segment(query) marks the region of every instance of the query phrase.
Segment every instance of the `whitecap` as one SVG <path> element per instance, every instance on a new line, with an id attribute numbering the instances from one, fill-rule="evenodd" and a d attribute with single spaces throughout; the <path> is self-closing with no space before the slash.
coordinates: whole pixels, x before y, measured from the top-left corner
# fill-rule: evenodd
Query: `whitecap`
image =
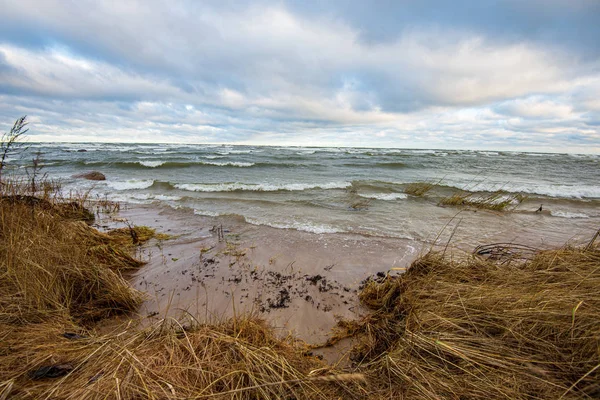
<path id="1" fill-rule="evenodd" d="M 334 189 L 338 188 L 341 189 L 351 186 L 351 182 L 330 182 L 332 183 L 318 184 L 304 184 L 300 183 L 292 184 L 254 184 L 232 183 L 208 184 L 175 184 L 174 186 L 179 189 L 190 191 L 203 192 L 219 192 L 242 191 L 263 191 L 267 192 L 272 191 L 300 191 L 312 189 Z"/>
<path id="2" fill-rule="evenodd" d="M 549 213 L 553 216 L 557 217 L 573 219 L 578 218 L 589 218 L 588 214 L 571 212 L 561 211 L 552 211 Z"/>
<path id="3" fill-rule="evenodd" d="M 246 162 L 203 162 L 202 164 L 206 165 L 221 166 L 246 167 L 250 167 L 255 165 L 254 163 Z"/>
<path id="4" fill-rule="evenodd" d="M 154 199 L 162 201 L 178 201 L 182 199 L 183 198 L 179 196 L 165 195 L 156 195 L 152 197 L 154 198 Z"/>
<path id="5" fill-rule="evenodd" d="M 328 225 L 320 224 L 313 224 L 306 222 L 293 221 L 288 223 L 281 223 L 260 221 L 255 219 L 249 218 L 245 218 L 246 222 L 254 225 L 258 225 L 267 226 L 279 229 L 292 229 L 307 232 L 319 234 L 323 234 L 340 233 L 345 231 Z"/>
<path id="6" fill-rule="evenodd" d="M 139 164 L 146 167 L 155 168 L 160 166 L 164 164 L 166 162 L 164 161 L 138 161 Z"/>
<path id="7" fill-rule="evenodd" d="M 250 150 L 230 150 L 229 154 L 249 154 L 253 152 Z"/>
<path id="8" fill-rule="evenodd" d="M 373 194 L 359 194 L 359 196 L 366 198 L 368 198 L 380 200 L 390 201 L 402 199 L 406 199 L 407 195 L 403 193 L 375 193 Z"/>
<path id="9" fill-rule="evenodd" d="M 437 152 L 434 150 L 409 150 L 410 153 L 419 154 L 434 154 Z"/>
<path id="10" fill-rule="evenodd" d="M 133 180 L 121 181 L 107 181 L 108 186 L 114 189 L 119 190 L 128 190 L 141 189 L 145 189 L 153 185 L 154 180 L 139 180 L 131 179 Z"/>
<path id="11" fill-rule="evenodd" d="M 215 217 L 219 217 L 221 214 L 217 212 L 206 210 L 202 210 L 194 209 L 194 214 L 197 215 Z"/>

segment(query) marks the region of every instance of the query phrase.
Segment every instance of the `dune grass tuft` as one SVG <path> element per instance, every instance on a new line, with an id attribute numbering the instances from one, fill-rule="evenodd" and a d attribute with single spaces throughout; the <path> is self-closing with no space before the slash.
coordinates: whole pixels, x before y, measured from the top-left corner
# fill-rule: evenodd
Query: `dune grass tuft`
<path id="1" fill-rule="evenodd" d="M 94 320 L 121 310 L 135 310 L 142 298 L 141 292 L 131 289 L 118 270 L 142 265 L 126 252 L 113 244 L 110 237 L 95 230 L 84 222 L 67 219 L 53 208 L 47 209 L 33 205 L 0 200 L 0 273 L 2 277 L 0 284 L 0 317 L 29 319 L 31 315 L 42 315 L 46 312 L 64 312 L 74 318 Z"/>
<path id="2" fill-rule="evenodd" d="M 509 193 L 502 191 L 497 191 L 490 193 L 458 192 L 448 197 L 442 199 L 439 204 L 445 206 L 461 206 L 498 211 L 507 211 L 516 208 L 519 204 L 525 200 L 524 196 L 520 194 Z"/>
<path id="3" fill-rule="evenodd" d="M 423 196 L 429 192 L 437 184 L 429 182 L 416 182 L 405 185 L 404 189 L 404 193 L 415 196 Z"/>
<path id="4" fill-rule="evenodd" d="M 122 271 L 140 267 L 143 263 L 131 256 L 131 249 L 157 235 L 148 227 L 127 227 L 102 234 L 84 221 L 85 213 L 62 213 L 63 203 L 13 193 L 0 199 L 0 398 L 103 399 L 107 398 L 130 399 L 234 398 L 243 399 L 300 398 L 315 399 L 353 396 L 363 390 L 364 375 L 332 373 L 331 368 L 308 352 L 308 346 L 291 338 L 278 338 L 273 329 L 254 316 L 245 316 L 209 325 L 200 324 L 191 317 L 184 322 L 168 319 L 144 329 L 132 313 L 123 325 L 115 326 L 110 334 L 96 334 L 97 327 L 107 324 L 114 325 L 109 318 L 114 315 L 135 312 L 143 299 L 143 294 L 132 288 L 122 276 Z"/>
<path id="5" fill-rule="evenodd" d="M 33 398 L 71 398 L 84 399 L 117 398 L 126 399 L 149 398 L 160 399 L 215 398 L 219 399 L 332 398 L 359 377 L 351 376 L 351 382 L 344 382 L 345 375 L 333 375 L 340 380 L 319 381 L 327 370 L 323 362 L 314 357 L 307 356 L 303 347 L 290 340 L 275 338 L 273 330 L 261 321 L 249 316 L 212 325 L 183 325 L 173 320 L 162 321 L 144 330 L 133 329 L 96 337 L 83 335 L 75 340 L 63 338 L 63 331 L 75 329 L 66 322 L 53 321 L 10 333 L 4 338 L 2 347 L 12 349 L 12 354 L 1 356 L 0 379 L 11 377 L 6 382 L 13 382 L 12 395 Z M 69 370 L 63 377 L 32 380 L 32 371 L 39 371 L 46 365 L 58 365 Z M 357 383 L 355 391 L 361 390 Z"/>
<path id="6" fill-rule="evenodd" d="M 404 275 L 367 283 L 360 295 L 362 302 L 374 311 L 361 322 L 361 328 L 351 327 L 358 334 L 351 358 L 356 362 L 356 370 L 366 374 L 372 387 L 372 398 L 438 399 L 443 398 L 509 398 L 513 399 L 586 398 L 600 396 L 600 294 L 597 289 L 600 282 L 600 252 L 596 246 L 585 249 L 568 248 L 537 253 L 531 260 L 504 262 L 485 260 L 479 257 L 458 263 L 433 252 L 413 263 Z"/>

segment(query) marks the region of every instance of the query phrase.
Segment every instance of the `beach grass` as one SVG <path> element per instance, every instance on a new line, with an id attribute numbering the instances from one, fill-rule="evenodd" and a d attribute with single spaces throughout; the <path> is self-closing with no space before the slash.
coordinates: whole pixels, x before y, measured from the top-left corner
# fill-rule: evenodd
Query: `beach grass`
<path id="1" fill-rule="evenodd" d="M 64 332 L 78 329 L 65 321 L 51 321 L 10 331 L 3 339 L 3 346 L 12 352 L 1 356 L 0 374 L 6 387 L 11 386 L 11 395 L 24 398 L 92 399 L 109 398 L 132 399 L 234 398 L 241 399 L 304 398 L 333 398 L 349 375 L 338 375 L 339 381 L 326 381 L 322 376 L 327 373 L 324 363 L 315 357 L 307 356 L 303 347 L 290 340 L 277 338 L 265 323 L 252 317 L 242 317 L 210 325 L 183 324 L 173 320 L 163 320 L 146 329 L 125 329 L 111 334 L 98 336 L 85 332 L 74 339 L 64 338 Z M 64 374 L 50 378 L 45 367 L 51 365 Z"/>
<path id="2" fill-rule="evenodd" d="M 193 318 L 184 320 L 164 319 L 148 327 L 141 327 L 136 311 L 144 298 L 144 294 L 132 288 L 122 274 L 144 264 L 131 256 L 132 248 L 157 235 L 151 228 L 131 226 L 103 233 L 88 225 L 87 213 L 64 213 L 63 206 L 76 207 L 52 197 L 52 201 L 18 193 L 16 184 L 6 182 L 3 188 L 12 188 L 0 201 L 0 398 L 102 399 L 107 398 L 131 399 L 230 398 L 253 399 L 290 398 L 333 398 L 353 387 L 350 393 L 359 392 L 362 375 L 332 373 L 324 362 L 308 353 L 308 346 L 292 337 L 280 338 L 266 323 L 255 316 L 247 315 L 211 324 L 200 324 Z M 116 315 L 125 316 L 123 325 L 111 318 Z"/>
<path id="3" fill-rule="evenodd" d="M 475 399 L 480 398 L 540 399 L 559 398 L 567 399 L 594 398 L 600 394 L 600 295 L 597 288 L 600 283 L 600 252 L 597 246 L 589 245 L 585 248 L 568 248 L 539 252 L 526 261 L 484 259 L 478 256 L 459 262 L 435 253 L 430 253 L 414 262 L 404 275 L 369 280 L 360 294 L 361 302 L 373 312 L 359 323 L 350 324 L 350 333 L 356 340 L 351 356 L 357 372 L 365 373 L 371 386 L 372 398 L 432 399 L 447 398 Z"/>
<path id="4" fill-rule="evenodd" d="M 509 193 L 501 190 L 489 193 L 474 193 L 466 191 L 457 192 L 443 199 L 438 203 L 443 206 L 468 207 L 498 211 L 508 211 L 514 209 L 525 200 L 525 196 L 519 193 Z"/>
<path id="5" fill-rule="evenodd" d="M 415 261 L 402 276 L 381 275 L 366 281 L 358 296 L 370 313 L 358 321 L 342 321 L 328 345 L 343 337 L 352 338 L 351 366 L 343 370 L 312 355 L 309 346 L 291 336 L 282 337 L 255 315 L 245 315 L 209 324 L 199 323 L 191 314 L 179 320 L 164 319 L 144 327 L 135 313 L 145 295 L 131 287 L 123 275 L 144 265 L 130 254 L 135 247 L 157 234 L 151 228 L 131 226 L 103 234 L 92 227 L 84 206 L 48 193 L 47 199 L 19 193 L 17 185 L 6 181 L 0 203 L 0 398 L 106 399 L 180 399 L 184 398 L 249 399 L 295 398 L 300 399 L 372 399 L 509 398 L 513 399 L 594 398 L 600 394 L 600 251 L 594 239 L 585 247 L 536 252 L 528 248 L 528 256 L 503 259 L 504 255 L 523 254 L 523 247 L 511 252 L 507 243 L 489 258 L 487 250 L 457 262 L 449 256 L 431 252 Z"/>
<path id="6" fill-rule="evenodd" d="M 404 193 L 414 196 L 418 196 L 419 197 L 423 196 L 432 190 L 436 183 L 428 182 L 413 182 L 405 185 L 404 189 Z"/>

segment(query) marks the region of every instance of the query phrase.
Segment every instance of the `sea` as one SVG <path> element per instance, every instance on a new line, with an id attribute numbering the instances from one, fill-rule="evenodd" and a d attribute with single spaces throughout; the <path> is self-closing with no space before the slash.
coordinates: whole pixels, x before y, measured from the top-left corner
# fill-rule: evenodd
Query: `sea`
<path id="1" fill-rule="evenodd" d="M 210 216 L 236 216 L 249 224 L 304 231 L 322 235 L 344 233 L 368 236 L 394 237 L 432 242 L 450 221 L 467 217 L 471 226 L 468 233 L 486 239 L 503 232 L 506 240 L 519 240 L 511 235 L 511 226 L 521 227 L 514 232 L 553 232 L 563 230 L 566 225 L 574 226 L 585 236 L 600 228 L 600 155 L 558 154 L 528 152 L 413 149 L 241 146 L 225 145 L 66 143 L 31 143 L 28 149 L 10 158 L 7 167 L 18 174 L 32 173 L 32 159 L 39 155 L 42 174 L 59 181 L 65 194 L 86 193 L 90 199 L 109 200 L 133 205 L 142 204 L 184 211 L 191 215 Z M 494 193 L 494 201 L 510 201 L 509 212 L 474 210 L 442 205 L 443 200 L 454 195 L 467 193 L 485 198 Z M 420 196 L 405 193 L 409 185 L 418 182 L 430 184 L 432 189 Z M 106 181 L 90 181 L 73 176 L 90 171 L 98 171 L 106 176 Z"/>

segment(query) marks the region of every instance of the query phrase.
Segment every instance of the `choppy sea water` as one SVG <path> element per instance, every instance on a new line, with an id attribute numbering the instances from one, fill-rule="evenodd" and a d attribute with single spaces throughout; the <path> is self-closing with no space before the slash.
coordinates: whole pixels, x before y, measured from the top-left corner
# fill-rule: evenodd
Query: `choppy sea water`
<path id="1" fill-rule="evenodd" d="M 278 147 L 159 144 L 54 144 L 31 144 L 27 151 L 9 160 L 8 166 L 18 173 L 26 170 L 36 152 L 40 153 L 44 173 L 50 178 L 62 180 L 63 191 L 90 191 L 91 197 L 134 203 L 153 203 L 178 209 L 192 210 L 195 214 L 211 216 L 238 215 L 248 223 L 324 234 L 344 232 L 366 235 L 432 241 L 447 222 L 456 216 L 457 208 L 439 206 L 439 201 L 460 189 L 483 194 L 500 190 L 508 196 L 518 193 L 528 197 L 504 223 L 483 212 L 471 217 L 476 234 L 485 237 L 516 223 L 533 231 L 554 231 L 569 223 L 591 232 L 600 222 L 600 155 L 553 154 L 510 152 L 347 148 Z M 414 182 L 430 182 L 436 185 L 423 198 L 403 193 L 406 185 Z M 96 182 L 73 178 L 74 174 L 99 170 L 108 180 Z M 543 214 L 533 213 L 541 204 L 545 205 Z"/>

